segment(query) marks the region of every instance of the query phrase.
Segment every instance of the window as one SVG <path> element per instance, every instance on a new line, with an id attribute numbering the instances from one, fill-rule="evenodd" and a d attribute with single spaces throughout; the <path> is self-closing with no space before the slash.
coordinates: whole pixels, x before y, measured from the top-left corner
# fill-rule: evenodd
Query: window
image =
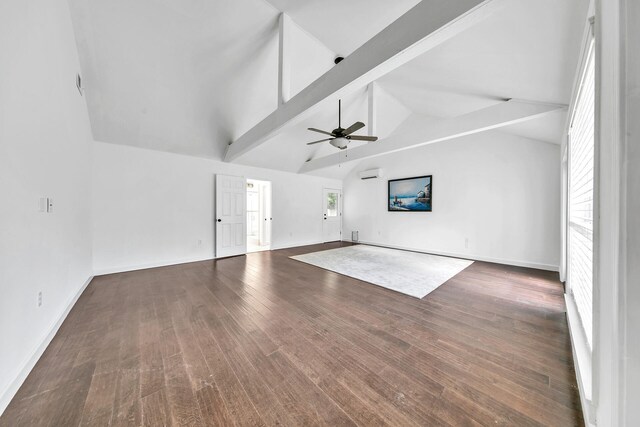
<path id="1" fill-rule="evenodd" d="M 572 114 L 568 138 L 568 228 L 567 284 L 569 293 L 574 299 L 583 329 L 590 349 L 593 345 L 592 321 L 593 303 L 593 217 L 594 201 L 594 153 L 595 63 L 594 44 L 591 40 L 578 94 Z"/>

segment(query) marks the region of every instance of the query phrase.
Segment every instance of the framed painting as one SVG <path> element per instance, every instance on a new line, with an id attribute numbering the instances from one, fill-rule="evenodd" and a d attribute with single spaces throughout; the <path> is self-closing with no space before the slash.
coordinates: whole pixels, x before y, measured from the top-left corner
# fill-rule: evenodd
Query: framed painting
<path id="1" fill-rule="evenodd" d="M 390 180 L 388 182 L 388 211 L 393 212 L 432 212 L 432 175 Z"/>

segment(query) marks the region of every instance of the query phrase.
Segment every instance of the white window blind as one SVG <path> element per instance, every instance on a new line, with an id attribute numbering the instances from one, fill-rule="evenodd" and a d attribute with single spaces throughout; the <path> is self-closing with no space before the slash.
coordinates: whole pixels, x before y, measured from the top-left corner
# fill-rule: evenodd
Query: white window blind
<path id="1" fill-rule="evenodd" d="M 569 180 L 568 203 L 568 273 L 567 278 L 569 292 L 574 298 L 589 347 L 592 348 L 593 242 L 594 174 L 594 140 L 595 74 L 594 47 L 592 42 L 586 61 L 579 92 L 572 115 L 569 136 L 568 176 Z"/>

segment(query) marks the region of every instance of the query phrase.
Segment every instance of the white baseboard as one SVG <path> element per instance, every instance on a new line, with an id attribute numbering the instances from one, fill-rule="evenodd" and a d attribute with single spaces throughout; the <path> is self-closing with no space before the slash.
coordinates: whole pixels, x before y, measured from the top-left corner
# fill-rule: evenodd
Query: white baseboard
<path id="1" fill-rule="evenodd" d="M 169 260 L 158 262 L 120 266 L 109 267 L 105 268 L 94 269 L 94 275 L 96 276 L 140 270 L 169 266 L 202 261 L 207 261 L 215 259 L 215 257 L 208 256 L 204 257 L 186 258 Z"/>
<path id="2" fill-rule="evenodd" d="M 435 250 L 425 250 L 406 247 L 365 241 L 358 241 L 357 243 L 369 245 L 410 251 L 415 252 L 439 255 L 457 258 L 501 264 L 524 267 L 559 272 L 559 266 L 555 265 L 507 259 L 496 258 L 481 256 L 473 254 L 466 254 L 439 251 Z M 351 242 L 351 240 L 342 240 L 346 242 Z"/>
<path id="3" fill-rule="evenodd" d="M 90 276 L 68 303 L 65 309 L 51 327 L 46 335 L 32 353 L 31 357 L 24 363 L 16 377 L 1 394 L 0 401 L 0 416 L 2 414 L 13 398 L 52 340 L 69 313 L 94 276 Z"/>
<path id="4" fill-rule="evenodd" d="M 207 256 L 205 257 L 199 257 L 185 258 L 148 263 L 117 266 L 102 268 L 94 268 L 94 275 L 96 276 L 119 273 L 153 268 L 169 266 L 195 262 L 214 260 L 217 257 Z M 312 241 L 296 242 L 279 245 L 271 245 L 270 250 L 275 250 L 319 244 L 324 242 L 317 240 Z"/>
<path id="5" fill-rule="evenodd" d="M 272 245 L 271 250 L 289 249 L 290 248 L 305 246 L 320 244 L 324 243 L 323 242 L 319 240 L 312 240 L 314 241 L 298 242 L 281 245 Z"/>

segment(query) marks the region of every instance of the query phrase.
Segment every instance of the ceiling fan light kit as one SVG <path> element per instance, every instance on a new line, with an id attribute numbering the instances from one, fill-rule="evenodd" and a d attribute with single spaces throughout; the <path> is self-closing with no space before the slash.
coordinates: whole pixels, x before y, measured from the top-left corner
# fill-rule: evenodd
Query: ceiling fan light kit
<path id="1" fill-rule="evenodd" d="M 349 142 L 348 138 L 343 137 L 339 137 L 330 140 L 330 144 L 337 148 L 342 149 L 346 149 Z"/>
<path id="2" fill-rule="evenodd" d="M 332 131 L 329 132 L 315 128 L 308 128 L 308 130 L 324 134 L 329 136 L 332 138 L 327 138 L 320 140 L 307 143 L 307 145 L 311 145 L 328 141 L 333 146 L 342 150 L 347 148 L 350 140 L 355 140 L 371 142 L 375 141 L 379 138 L 373 136 L 352 135 L 352 134 L 366 125 L 362 122 L 356 122 L 347 128 L 345 129 L 341 127 L 341 99 L 339 101 L 338 127 Z"/>

